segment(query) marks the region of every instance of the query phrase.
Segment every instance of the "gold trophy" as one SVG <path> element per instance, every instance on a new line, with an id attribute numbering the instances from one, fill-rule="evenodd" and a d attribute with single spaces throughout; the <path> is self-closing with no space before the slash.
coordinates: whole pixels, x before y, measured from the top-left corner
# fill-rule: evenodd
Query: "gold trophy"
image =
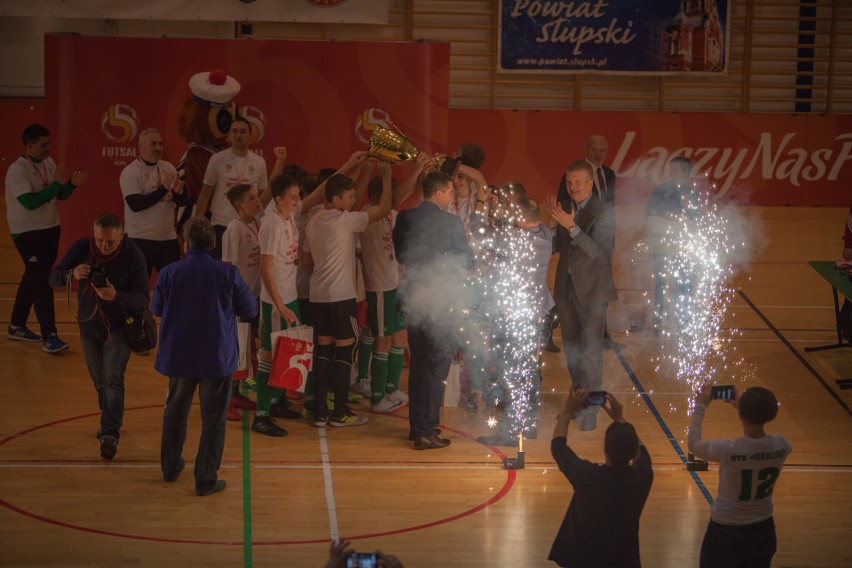
<path id="1" fill-rule="evenodd" d="M 368 144 L 367 157 L 396 164 L 402 163 L 416 159 L 420 152 L 416 146 L 401 133 L 392 131 L 377 125 L 372 134 Z M 432 165 L 435 170 L 441 171 L 447 157 L 442 155 L 434 155 L 431 160 Z"/>

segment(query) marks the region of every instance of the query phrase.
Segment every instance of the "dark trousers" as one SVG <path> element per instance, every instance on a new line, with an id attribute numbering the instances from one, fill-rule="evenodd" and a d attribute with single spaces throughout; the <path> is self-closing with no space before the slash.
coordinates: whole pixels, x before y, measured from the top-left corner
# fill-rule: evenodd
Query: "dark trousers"
<path id="1" fill-rule="evenodd" d="M 133 238 L 132 240 L 137 247 L 141 250 L 145 258 L 148 278 L 150 279 L 154 268 L 158 273 L 167 265 L 180 260 L 181 256 L 180 246 L 177 239 L 160 241 L 156 240 L 142 239 Z"/>
<path id="2" fill-rule="evenodd" d="M 702 544 L 700 555 L 700 568 L 769 568 L 777 547 L 774 521 L 771 516 L 768 520 L 753 524 L 736 526 L 724 525 L 710 521 Z"/>
<path id="3" fill-rule="evenodd" d="M 83 324 L 79 325 L 81 343 L 86 364 L 98 396 L 98 402 L 101 412 L 100 435 L 113 437 L 118 441 L 120 428 L 123 422 L 124 402 L 124 375 L 131 352 L 124 330 L 118 323 L 113 323 L 110 330 L 99 324 Z"/>
<path id="4" fill-rule="evenodd" d="M 225 230 L 226 232 L 227 227 L 223 225 L 212 225 L 216 236 L 216 241 L 214 249 L 214 252 L 217 257 L 221 259 L 222 255 L 223 247 L 223 237 Z"/>
<path id="5" fill-rule="evenodd" d="M 432 436 L 440 421 L 440 409 L 442 404 L 445 380 L 452 362 L 455 345 L 443 338 L 440 344 L 428 328 L 409 324 L 408 329 L 408 341 L 411 358 L 409 370 L 409 414 L 410 432 L 417 438 Z"/>
<path id="6" fill-rule="evenodd" d="M 45 337 L 56 332 L 53 290 L 48 282 L 49 273 L 57 258 L 60 234 L 60 226 L 21 233 L 13 241 L 25 265 L 25 270 L 18 288 L 11 316 L 11 326 L 26 326 L 30 310 L 34 306 L 41 330 L 41 335 Z"/>
<path id="7" fill-rule="evenodd" d="M 187 431 L 187 421 L 196 388 L 198 386 L 202 429 L 194 469 L 196 491 L 210 489 L 215 485 L 224 447 L 226 428 L 226 418 L 230 396 L 231 380 L 230 375 L 222 377 L 196 378 L 180 377 L 170 377 L 167 399 L 163 417 L 163 426 L 161 442 L 161 468 L 165 478 L 173 478 L 179 469 Z"/>
<path id="8" fill-rule="evenodd" d="M 565 287 L 566 298 L 559 298 L 557 303 L 563 341 L 563 346 L 568 368 L 574 388 L 587 388 L 591 390 L 601 390 L 602 382 L 602 353 L 607 303 L 582 306 L 570 278 Z"/>

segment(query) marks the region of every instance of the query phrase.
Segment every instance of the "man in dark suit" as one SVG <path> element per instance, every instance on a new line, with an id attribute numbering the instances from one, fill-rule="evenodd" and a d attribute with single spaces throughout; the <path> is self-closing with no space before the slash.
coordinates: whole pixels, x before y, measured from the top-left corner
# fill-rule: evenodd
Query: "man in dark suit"
<path id="1" fill-rule="evenodd" d="M 593 192 L 599 197 L 611 205 L 615 206 L 615 196 L 616 176 L 614 171 L 603 164 L 606 158 L 608 149 L 608 143 L 606 138 L 599 134 L 592 134 L 587 139 L 585 145 L 585 160 L 593 167 Z M 567 172 L 561 179 L 556 201 L 562 202 L 570 197 L 566 186 Z"/>
<path id="2" fill-rule="evenodd" d="M 562 327 L 563 347 L 574 387 L 601 391 L 602 381 L 602 351 L 606 318 L 606 305 L 617 297 L 610 267 L 615 238 L 615 224 L 613 207 L 593 193 L 593 168 L 584 159 L 569 165 L 566 173 L 569 198 L 559 203 L 551 196 L 547 199 L 552 216 L 558 224 L 555 241 L 555 251 L 560 253 L 555 279 L 554 294 Z M 595 429 L 598 407 L 590 407 L 582 412 L 581 430 Z"/>
<path id="3" fill-rule="evenodd" d="M 405 272 L 399 287 L 399 297 L 408 323 L 408 338 L 411 360 L 409 371 L 409 405 L 410 439 L 414 440 L 414 450 L 436 449 L 448 446 L 451 440 L 439 438 L 437 429 L 443 393 L 443 382 L 447 376 L 453 355 L 459 346 L 458 331 L 461 325 L 459 304 L 463 302 L 459 269 L 471 269 L 474 263 L 473 252 L 466 238 L 463 224 L 458 217 L 445 211 L 453 197 L 452 177 L 442 172 L 431 172 L 423 180 L 423 201 L 418 207 L 400 212 L 393 233 L 393 239 L 397 261 L 404 266 Z"/>

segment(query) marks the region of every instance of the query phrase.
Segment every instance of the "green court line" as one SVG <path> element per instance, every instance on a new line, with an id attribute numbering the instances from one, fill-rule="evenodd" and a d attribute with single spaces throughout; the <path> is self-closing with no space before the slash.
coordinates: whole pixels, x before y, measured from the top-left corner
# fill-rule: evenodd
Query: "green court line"
<path id="1" fill-rule="evenodd" d="M 250 432 L 249 417 L 251 412 L 246 409 L 242 411 L 242 466 L 243 512 L 243 542 L 244 568 L 252 568 L 253 564 L 252 547 L 252 524 L 251 491 L 250 454 Z M 244 384 L 243 385 L 243 390 L 247 391 Z"/>

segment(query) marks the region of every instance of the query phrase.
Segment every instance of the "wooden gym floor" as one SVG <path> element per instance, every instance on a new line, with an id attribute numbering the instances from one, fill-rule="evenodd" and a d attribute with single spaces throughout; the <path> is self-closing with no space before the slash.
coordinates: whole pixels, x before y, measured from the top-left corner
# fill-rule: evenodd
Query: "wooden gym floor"
<path id="1" fill-rule="evenodd" d="M 486 412 L 468 413 L 462 408 L 443 409 L 442 424 L 453 443 L 446 450 L 414 452 L 406 440 L 406 410 L 387 416 L 369 414 L 370 424 L 352 429 L 316 429 L 302 421 L 284 423 L 291 436 L 276 440 L 247 432 L 250 417 L 229 424 L 221 477 L 229 482 L 226 492 L 202 499 L 194 496 L 191 466 L 200 427 L 197 411 L 192 414 L 185 456 L 189 467 L 176 484 L 162 483 L 159 468 L 160 424 L 167 382 L 152 369 L 154 356 L 132 356 L 126 375 L 126 414 L 119 451 L 112 463 L 100 461 L 95 433 L 98 423 L 96 398 L 85 368 L 77 332 L 61 291 L 55 294 L 60 335 L 72 345 L 69 351 L 51 357 L 37 345 L 0 339 L 0 372 L 4 385 L 0 406 L 0 566 L 323 566 L 331 537 L 349 538 L 358 551 L 380 550 L 397 555 L 407 567 L 448 566 L 495 567 L 546 566 L 549 547 L 571 497 L 571 487 L 550 461 L 549 442 L 554 416 L 570 384 L 562 354 L 546 354 L 539 438 L 526 443 L 526 468 L 516 472 L 503 470 L 501 459 L 515 450 L 484 447 L 474 437 L 488 433 Z M 756 244 L 753 259 L 736 278 L 737 294 L 726 323 L 741 330 L 733 343 L 746 368 L 720 372 L 719 382 L 768 386 L 783 404 L 769 431 L 786 434 L 794 448 L 774 493 L 779 548 L 773 566 L 852 567 L 852 414 L 852 391 L 837 390 L 834 379 L 852 376 L 852 352 L 845 349 L 805 354 L 803 347 L 833 342 L 835 335 L 830 287 L 806 264 L 809 259 L 839 259 L 846 209 L 747 208 L 749 241 Z M 684 468 L 687 389 L 656 368 L 651 358 L 672 346 L 643 330 L 614 337 L 626 346 L 622 352 L 604 351 L 604 387 L 625 402 L 627 419 L 635 424 L 654 461 L 655 481 L 642 517 L 640 538 L 645 567 L 694 567 L 717 484 L 717 469 L 692 475 Z M 641 211 L 620 210 L 616 277 L 621 297 L 635 317 L 648 310 L 649 264 L 635 245 L 641 232 Z M 22 265 L 6 232 L 0 239 L 0 320 L 6 326 Z M 705 436 L 738 436 L 738 422 L 731 408 L 715 403 L 705 420 Z M 569 431 L 569 440 L 582 457 L 601 461 L 605 418 L 594 432 Z"/>

